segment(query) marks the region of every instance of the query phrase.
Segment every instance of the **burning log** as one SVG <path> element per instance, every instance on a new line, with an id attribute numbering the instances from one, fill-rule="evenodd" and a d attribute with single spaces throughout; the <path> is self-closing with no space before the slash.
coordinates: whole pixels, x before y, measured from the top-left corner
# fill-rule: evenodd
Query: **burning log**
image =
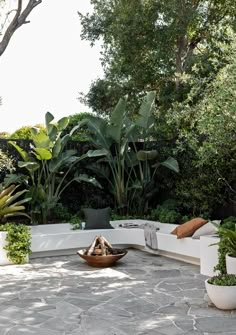
<path id="1" fill-rule="evenodd" d="M 93 256 L 97 256 L 97 255 L 101 256 L 112 255 L 121 253 L 122 252 L 118 249 L 113 249 L 112 244 L 111 244 L 101 235 L 98 236 L 97 235 L 89 247 L 85 249 L 84 254 L 84 255 Z"/>

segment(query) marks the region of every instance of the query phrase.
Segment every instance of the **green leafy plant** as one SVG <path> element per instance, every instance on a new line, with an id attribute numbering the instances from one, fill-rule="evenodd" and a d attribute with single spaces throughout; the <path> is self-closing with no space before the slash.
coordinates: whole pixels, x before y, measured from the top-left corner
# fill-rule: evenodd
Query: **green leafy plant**
<path id="1" fill-rule="evenodd" d="M 223 228 L 229 229 L 234 231 L 236 226 L 236 218 L 235 216 L 231 216 L 223 220 L 222 225 Z"/>
<path id="2" fill-rule="evenodd" d="M 75 230 L 82 229 L 82 222 L 81 218 L 77 215 L 73 215 L 70 219 L 69 221 L 72 226 L 72 230 Z"/>
<path id="3" fill-rule="evenodd" d="M 236 276 L 232 274 L 221 274 L 221 275 L 210 277 L 212 278 L 208 279 L 208 283 L 213 285 L 224 286 L 236 286 Z"/>
<path id="4" fill-rule="evenodd" d="M 178 209 L 176 201 L 172 199 L 167 199 L 169 200 L 164 201 L 162 205 L 159 205 L 155 210 L 154 208 L 151 212 L 151 217 L 155 220 L 157 220 L 164 223 L 177 223 L 180 221 L 181 217 L 181 215 Z"/>
<path id="5" fill-rule="evenodd" d="M 87 126 L 90 133 L 89 139 L 96 148 L 101 148 L 107 151 L 107 155 L 94 164 L 90 164 L 88 168 L 95 172 L 98 176 L 106 181 L 114 198 L 116 210 L 119 214 L 124 215 L 129 214 L 131 207 L 135 208 L 136 213 L 143 214 L 148 207 L 148 201 L 156 194 L 156 187 L 153 179 L 157 169 L 161 165 L 178 172 L 178 163 L 171 157 L 164 162 L 158 163 L 155 161 L 158 155 L 156 150 L 138 150 L 136 144 L 138 140 L 148 139 L 154 123 L 153 111 L 154 107 L 156 92 L 149 92 L 143 101 L 139 110 L 139 114 L 135 121 L 131 121 L 127 116 L 127 99 L 121 99 L 113 110 L 108 121 L 104 119 L 92 116 L 80 122 L 71 132 L 74 132 L 81 127 Z M 152 168 L 150 166 L 150 161 L 154 164 Z"/>
<path id="6" fill-rule="evenodd" d="M 226 274 L 227 273 L 226 266 L 226 255 L 228 254 L 234 256 L 232 257 L 236 257 L 236 231 L 233 231 L 223 227 L 219 227 L 218 230 L 219 242 L 217 243 L 218 245 L 218 264 L 215 266 L 214 271 L 219 271 L 221 275 L 222 274 Z"/>
<path id="7" fill-rule="evenodd" d="M 16 192 L 15 192 L 19 186 L 18 184 L 17 186 L 13 184 L 7 187 L 4 187 L 1 183 L 0 185 L 0 223 L 4 223 L 9 217 L 18 216 L 24 216 L 28 218 L 30 218 L 28 214 L 24 213 L 25 209 L 25 207 L 23 204 L 31 200 L 31 198 L 30 197 L 19 200 L 20 197 L 27 192 L 27 190 L 23 190 Z"/>
<path id="8" fill-rule="evenodd" d="M 22 176 L 11 175 L 4 181 L 9 184 L 14 180 L 18 180 L 23 177 L 25 185 L 28 187 L 30 195 L 32 199 L 30 203 L 30 210 L 32 219 L 32 223 L 47 223 L 50 212 L 60 200 L 61 195 L 70 184 L 75 181 L 80 182 L 82 181 L 89 182 L 97 186 L 101 186 L 95 179 L 85 174 L 79 174 L 77 170 L 72 176 L 70 174 L 75 165 L 82 160 L 88 157 L 96 157 L 106 155 L 106 150 L 91 150 L 79 157 L 76 150 L 70 150 L 66 149 L 66 144 L 70 138 L 69 134 L 62 136 L 62 132 L 68 125 L 69 119 L 65 117 L 60 119 L 57 123 L 53 123 L 54 117 L 51 113 L 47 112 L 45 116 L 45 128 L 31 128 L 32 135 L 31 138 L 33 142 L 31 146 L 30 152 L 27 152 L 13 141 L 9 142 L 19 153 L 23 160 L 18 162 L 18 166 L 27 173 Z"/>
<path id="9" fill-rule="evenodd" d="M 31 253 L 31 234 L 30 229 L 28 226 L 21 224 L 10 223 L 6 223 L 6 224 L 0 226 L 0 230 L 5 232 L 7 233 L 6 240 L 7 244 L 4 248 L 7 252 L 7 256 L 12 263 L 17 264 L 21 264 L 27 262 L 29 254 Z"/>

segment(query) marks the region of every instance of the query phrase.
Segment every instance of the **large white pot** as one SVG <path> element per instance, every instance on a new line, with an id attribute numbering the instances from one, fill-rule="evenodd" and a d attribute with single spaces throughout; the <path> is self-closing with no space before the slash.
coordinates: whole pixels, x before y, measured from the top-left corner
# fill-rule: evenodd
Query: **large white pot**
<path id="1" fill-rule="evenodd" d="M 236 257 L 231 257 L 233 256 L 226 255 L 226 269 L 228 274 L 232 274 L 236 275 Z"/>
<path id="2" fill-rule="evenodd" d="M 0 231 L 0 265 L 7 265 L 11 264 L 11 263 L 7 257 L 7 251 L 3 248 L 5 247 L 7 243 L 6 241 L 6 237 L 7 233 L 5 232 Z"/>
<path id="3" fill-rule="evenodd" d="M 209 284 L 207 279 L 205 283 L 206 290 L 209 297 L 213 304 L 218 308 L 224 310 L 229 310 L 236 309 L 236 286 L 221 286 Z"/>

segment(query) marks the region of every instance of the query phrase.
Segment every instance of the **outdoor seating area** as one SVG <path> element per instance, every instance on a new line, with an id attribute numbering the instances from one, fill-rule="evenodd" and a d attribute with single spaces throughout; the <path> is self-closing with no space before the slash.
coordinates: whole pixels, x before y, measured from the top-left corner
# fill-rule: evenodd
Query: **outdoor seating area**
<path id="1" fill-rule="evenodd" d="M 222 311 L 214 307 L 207 299 L 204 282 L 207 277 L 200 275 L 198 266 L 137 250 L 129 249 L 127 255 L 112 268 L 98 269 L 90 267 L 86 262 L 77 255 L 32 259 L 30 264 L 5 266 L 0 268 L 1 283 L 0 298 L 0 334 L 15 335 L 79 335 L 83 334 L 92 335 L 145 335 L 171 335 L 175 334 L 198 335 L 235 334 L 235 312 Z"/>
<path id="2" fill-rule="evenodd" d="M 72 0 L 68 1 L 18 0 L 0 0 L 0 107 L 1 111 L 0 134 L 0 335 L 236 335 L 236 118 L 236 7 L 235 0 L 131 0 Z"/>

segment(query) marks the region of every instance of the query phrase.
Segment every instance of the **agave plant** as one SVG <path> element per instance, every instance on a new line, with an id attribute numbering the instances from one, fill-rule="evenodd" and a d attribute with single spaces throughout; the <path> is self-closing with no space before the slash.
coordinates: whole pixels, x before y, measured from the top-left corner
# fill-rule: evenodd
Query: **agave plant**
<path id="1" fill-rule="evenodd" d="M 23 194 L 24 194 L 28 191 L 27 190 L 23 190 L 16 192 L 15 192 L 19 186 L 18 184 L 17 186 L 13 184 L 11 186 L 5 187 L 1 185 L 0 186 L 0 222 L 1 224 L 6 222 L 7 218 L 15 216 L 25 216 L 29 218 L 30 218 L 28 214 L 24 213 L 25 209 L 25 207 L 23 204 L 31 200 L 31 198 L 30 197 L 19 200 Z"/>

